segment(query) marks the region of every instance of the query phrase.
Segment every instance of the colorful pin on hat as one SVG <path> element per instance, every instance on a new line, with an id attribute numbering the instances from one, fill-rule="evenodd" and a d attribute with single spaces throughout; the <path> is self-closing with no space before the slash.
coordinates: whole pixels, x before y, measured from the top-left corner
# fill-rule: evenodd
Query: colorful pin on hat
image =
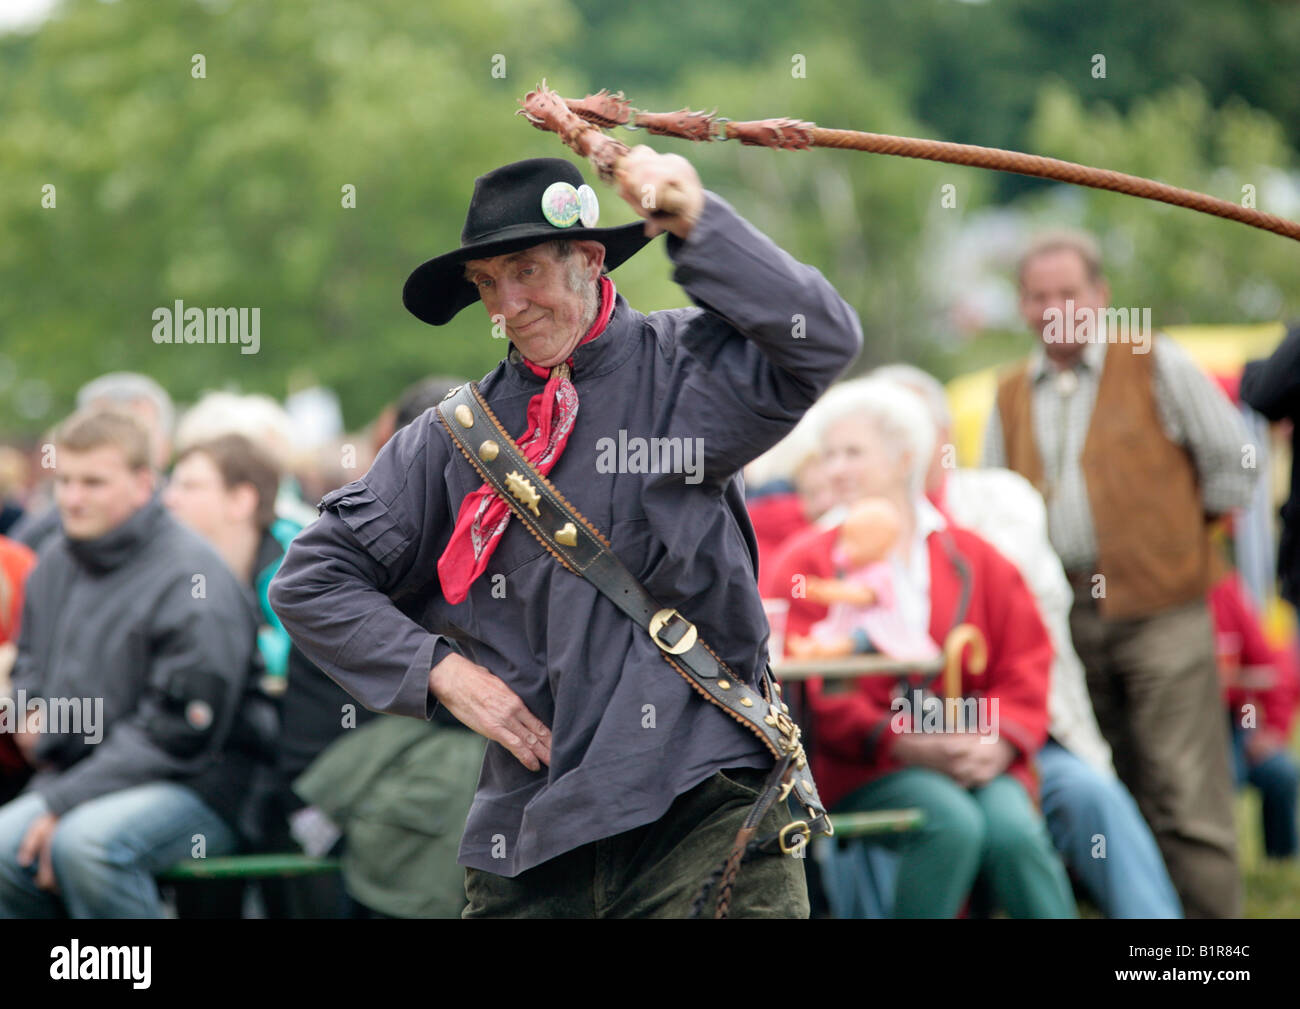
<path id="1" fill-rule="evenodd" d="M 581 204 L 578 190 L 568 182 L 554 182 L 544 191 L 541 202 L 543 214 L 548 222 L 556 227 L 569 228 L 579 220 Z"/>
<path id="2" fill-rule="evenodd" d="M 597 226 L 599 218 L 599 203 L 595 190 L 590 186 L 584 183 L 577 190 L 580 207 L 579 219 L 583 227 L 590 228 Z"/>
<path id="3" fill-rule="evenodd" d="M 466 261 L 504 255 L 558 238 L 562 228 L 566 237 L 602 243 L 606 249 L 605 268 L 612 271 L 649 242 L 643 221 L 612 227 L 578 226 L 578 219 L 596 221 L 595 200 L 589 217 L 579 191 L 586 183 L 575 165 L 561 158 L 534 158 L 505 165 L 477 178 L 458 247 L 424 262 L 411 273 L 403 289 L 403 303 L 419 319 L 437 327 L 446 324 L 462 310 L 480 299 L 478 288 L 463 277 Z"/>

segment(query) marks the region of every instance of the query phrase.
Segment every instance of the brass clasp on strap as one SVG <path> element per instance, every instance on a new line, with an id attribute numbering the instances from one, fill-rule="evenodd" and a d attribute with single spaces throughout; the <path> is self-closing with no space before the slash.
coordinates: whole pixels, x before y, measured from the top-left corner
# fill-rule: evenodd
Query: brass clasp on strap
<path id="1" fill-rule="evenodd" d="M 805 847 L 811 841 L 811 833 L 808 821 L 798 820 L 790 823 L 781 828 L 779 835 L 779 843 L 781 850 L 784 854 L 792 854 Z M 791 832 L 797 832 L 799 839 L 793 843 L 787 839 Z"/>
<path id="2" fill-rule="evenodd" d="M 648 629 L 653 641 L 664 651 L 673 655 L 680 655 L 690 650 L 696 643 L 698 635 L 695 625 L 688 621 L 674 608 L 665 608 L 656 612 L 651 618 Z M 660 639 L 659 633 L 674 619 L 679 620 L 686 624 L 686 630 L 674 645 Z"/>

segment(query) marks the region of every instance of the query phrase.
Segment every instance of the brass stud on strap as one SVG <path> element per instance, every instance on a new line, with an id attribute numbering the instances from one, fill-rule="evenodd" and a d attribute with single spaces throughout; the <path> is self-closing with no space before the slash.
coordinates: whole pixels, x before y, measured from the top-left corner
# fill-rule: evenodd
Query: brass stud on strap
<path id="1" fill-rule="evenodd" d="M 723 690 L 729 690 L 731 686 L 730 681 L 723 679 L 719 679 L 718 684 L 719 688 Z"/>
<path id="2" fill-rule="evenodd" d="M 462 403 L 455 408 L 454 415 L 461 426 L 468 429 L 473 426 L 474 422 L 473 414 L 471 410 L 467 405 Z"/>
<path id="3" fill-rule="evenodd" d="M 782 701 L 781 706 L 783 712 L 788 714 L 789 710 L 788 704 Z"/>
<path id="4" fill-rule="evenodd" d="M 567 546 L 576 546 L 577 542 L 577 531 L 575 525 L 571 522 L 566 522 L 566 524 L 555 532 L 555 538 L 558 543 Z"/>
<path id="5" fill-rule="evenodd" d="M 488 462 L 492 461 L 499 455 L 499 446 L 496 441 L 489 439 L 481 443 L 477 451 L 481 460 Z"/>
<path id="6" fill-rule="evenodd" d="M 746 707 L 753 707 L 753 702 L 750 698 L 746 696 L 741 698 L 741 704 Z"/>

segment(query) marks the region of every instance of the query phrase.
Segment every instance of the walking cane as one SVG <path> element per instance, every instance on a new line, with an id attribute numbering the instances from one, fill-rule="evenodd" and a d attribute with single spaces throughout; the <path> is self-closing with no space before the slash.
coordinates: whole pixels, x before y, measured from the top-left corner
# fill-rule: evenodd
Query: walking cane
<path id="1" fill-rule="evenodd" d="M 973 624 L 963 623 L 952 629 L 945 639 L 943 647 L 944 658 L 943 683 L 945 697 L 951 699 L 961 699 L 962 661 L 966 648 L 970 645 L 970 657 L 967 667 L 972 675 L 979 676 L 985 672 L 987 663 L 987 645 L 983 633 Z"/>

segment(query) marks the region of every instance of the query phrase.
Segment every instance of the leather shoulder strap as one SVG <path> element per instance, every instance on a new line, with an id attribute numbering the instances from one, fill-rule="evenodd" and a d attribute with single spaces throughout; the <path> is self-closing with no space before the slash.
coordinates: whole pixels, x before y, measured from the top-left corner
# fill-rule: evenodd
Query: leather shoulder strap
<path id="1" fill-rule="evenodd" d="M 697 628 L 674 608 L 660 605 L 611 550 L 608 540 L 527 460 L 481 396 L 474 382 L 453 389 L 438 407 L 439 418 L 462 453 L 487 484 L 507 503 L 513 513 L 565 568 L 587 580 L 649 634 L 664 658 L 705 698 L 754 731 L 778 760 L 793 753 L 793 789 L 799 801 L 819 819 L 826 816 L 800 741 L 800 731 L 764 670 L 767 698 L 739 680 L 699 636 Z"/>

